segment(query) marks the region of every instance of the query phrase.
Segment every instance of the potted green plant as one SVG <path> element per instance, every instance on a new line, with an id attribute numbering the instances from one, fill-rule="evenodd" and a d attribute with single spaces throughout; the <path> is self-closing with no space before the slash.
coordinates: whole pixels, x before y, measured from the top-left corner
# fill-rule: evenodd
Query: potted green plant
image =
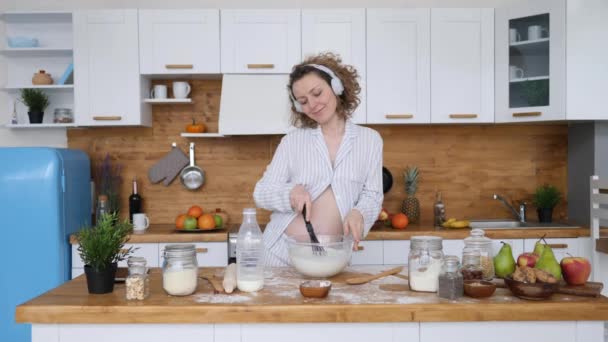
<path id="1" fill-rule="evenodd" d="M 537 207 L 537 211 L 539 222 L 552 222 L 552 216 L 553 208 L 560 202 L 561 198 L 561 194 L 558 189 L 554 186 L 550 185 L 544 185 L 537 188 L 533 197 L 533 204 Z"/>
<path id="2" fill-rule="evenodd" d="M 45 109 L 49 106 L 50 103 L 48 97 L 42 90 L 38 89 L 32 89 L 26 88 L 21 90 L 20 95 L 20 99 L 28 108 L 28 113 L 29 119 L 31 124 L 35 124 L 42 123 Z"/>
<path id="3" fill-rule="evenodd" d="M 77 235 L 79 244 L 78 251 L 82 260 L 85 265 L 85 271 L 89 293 L 108 293 L 113 291 L 114 284 L 114 280 L 118 262 L 126 259 L 133 252 L 133 247 L 124 248 L 124 244 L 127 242 L 132 231 L 132 225 L 127 218 L 123 221 L 118 221 L 116 213 L 109 213 L 101 216 L 94 227 L 87 227 L 79 231 Z"/>

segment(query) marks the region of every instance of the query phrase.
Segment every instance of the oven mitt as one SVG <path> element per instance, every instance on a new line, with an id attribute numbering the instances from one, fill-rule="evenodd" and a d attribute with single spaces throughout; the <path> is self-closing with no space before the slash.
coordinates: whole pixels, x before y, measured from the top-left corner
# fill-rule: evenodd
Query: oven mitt
<path id="1" fill-rule="evenodd" d="M 182 169 L 189 163 L 189 159 L 180 148 L 174 146 L 169 153 L 150 168 L 148 172 L 148 176 L 151 183 L 158 183 L 164 179 L 163 185 L 168 186 Z"/>

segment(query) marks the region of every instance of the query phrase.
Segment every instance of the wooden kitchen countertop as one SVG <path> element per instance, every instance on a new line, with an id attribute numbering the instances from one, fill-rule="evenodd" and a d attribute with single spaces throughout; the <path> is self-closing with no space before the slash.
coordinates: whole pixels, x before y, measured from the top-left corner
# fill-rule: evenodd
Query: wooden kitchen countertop
<path id="1" fill-rule="evenodd" d="M 89 323 L 284 323 L 311 322 L 431 322 L 504 321 L 608 321 L 608 297 L 590 298 L 556 294 L 548 301 L 525 301 L 512 296 L 508 289 L 498 288 L 492 297 L 485 299 L 462 298 L 456 301 L 442 300 L 434 293 L 419 293 L 407 291 L 407 280 L 391 276 L 362 285 L 347 285 L 344 280 L 360 273 L 376 273 L 389 268 L 385 266 L 355 266 L 333 278 L 333 287 L 328 297 L 323 299 L 309 299 L 301 296 L 297 287 L 303 278 L 290 268 L 267 269 L 265 273 L 265 287 L 260 291 L 253 294 L 236 291 L 231 294 L 214 294 L 211 286 L 207 280 L 200 279 L 197 293 L 183 297 L 171 297 L 163 292 L 159 268 L 151 271 L 151 293 L 149 298 L 143 301 L 125 301 L 125 284 L 117 284 L 113 293 L 102 295 L 91 295 L 87 293 L 85 276 L 81 276 L 28 302 L 17 307 L 15 318 L 18 323 L 50 324 Z M 201 269 L 199 273 L 208 273 L 221 278 L 223 268 Z"/>

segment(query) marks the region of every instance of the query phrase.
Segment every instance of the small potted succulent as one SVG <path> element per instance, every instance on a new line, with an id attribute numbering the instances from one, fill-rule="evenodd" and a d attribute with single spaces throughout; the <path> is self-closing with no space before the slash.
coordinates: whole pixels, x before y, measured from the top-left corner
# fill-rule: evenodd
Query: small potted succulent
<path id="1" fill-rule="evenodd" d="M 118 262 L 124 260 L 135 250 L 131 247 L 124 249 L 124 244 L 127 242 L 132 231 L 132 225 L 127 218 L 121 222 L 117 219 L 117 213 L 103 214 L 97 221 L 97 225 L 93 227 L 86 227 L 78 232 L 77 237 L 79 245 L 78 250 L 80 256 L 85 265 L 85 271 L 89 293 L 99 294 L 112 292 L 114 287 L 114 280 Z"/>
<path id="2" fill-rule="evenodd" d="M 539 222 L 546 222 L 548 223 L 552 222 L 552 216 L 553 208 L 560 202 L 561 198 L 561 194 L 558 189 L 554 186 L 550 185 L 544 185 L 537 188 L 533 197 L 533 204 L 537 207 L 537 211 Z"/>
<path id="3" fill-rule="evenodd" d="M 48 97 L 42 90 L 38 89 L 32 89 L 26 88 L 21 90 L 20 95 L 20 99 L 28 108 L 28 113 L 29 119 L 31 124 L 38 124 L 43 122 L 44 111 L 48 107 L 50 103 Z"/>

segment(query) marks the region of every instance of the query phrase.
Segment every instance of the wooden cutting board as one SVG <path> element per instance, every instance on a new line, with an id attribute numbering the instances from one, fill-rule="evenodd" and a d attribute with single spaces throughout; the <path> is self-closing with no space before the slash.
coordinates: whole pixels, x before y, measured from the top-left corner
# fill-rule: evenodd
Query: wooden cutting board
<path id="1" fill-rule="evenodd" d="M 579 296 L 592 297 L 599 297 L 603 288 L 603 283 L 599 282 L 588 282 L 584 285 L 569 285 L 565 283 L 561 283 L 557 293 Z M 500 288 L 507 288 L 506 284 L 505 284 L 503 279 L 494 279 L 493 282 Z"/>

